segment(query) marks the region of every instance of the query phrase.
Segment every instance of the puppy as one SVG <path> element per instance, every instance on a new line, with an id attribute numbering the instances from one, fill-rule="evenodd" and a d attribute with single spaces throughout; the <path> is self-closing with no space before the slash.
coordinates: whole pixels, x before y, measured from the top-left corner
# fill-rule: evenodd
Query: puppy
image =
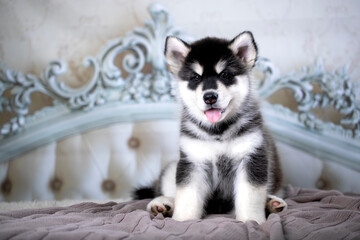
<path id="1" fill-rule="evenodd" d="M 285 201 L 273 195 L 280 191 L 282 177 L 279 161 L 274 142 L 264 125 L 262 116 L 253 92 L 250 76 L 257 58 L 257 47 L 251 32 L 243 32 L 230 41 L 216 38 L 205 38 L 189 44 L 175 37 L 168 37 L 166 41 L 165 54 L 169 69 L 177 80 L 178 100 L 181 106 L 180 160 L 172 163 L 163 170 L 157 185 L 156 196 L 147 206 L 147 210 L 154 214 L 162 213 L 166 216 L 171 216 L 177 220 L 182 221 L 201 218 L 208 214 L 233 212 L 238 220 L 243 221 L 254 220 L 260 224 L 266 220 L 266 210 L 270 213 L 284 210 L 287 206 Z"/>

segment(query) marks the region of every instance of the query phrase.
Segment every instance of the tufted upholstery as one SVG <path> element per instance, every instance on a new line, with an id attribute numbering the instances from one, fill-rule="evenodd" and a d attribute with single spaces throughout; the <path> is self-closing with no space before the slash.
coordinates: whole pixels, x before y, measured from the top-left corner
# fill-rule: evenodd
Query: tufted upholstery
<path id="1" fill-rule="evenodd" d="M 277 142 L 278 151 L 281 158 L 281 162 L 283 170 L 284 180 L 284 184 L 290 184 L 297 186 L 308 188 L 329 189 L 336 189 L 345 192 L 356 192 L 360 193 L 360 187 L 358 183 L 360 180 L 360 173 L 356 171 L 325 159 L 320 159 L 315 157 L 311 154 L 292 147 L 283 143 Z M 312 151 L 316 152 L 316 145 Z"/>
<path id="2" fill-rule="evenodd" d="M 4 201 L 43 200 L 128 198 L 133 187 L 148 184 L 155 181 L 165 163 L 178 159 L 178 149 L 179 125 L 175 120 L 134 123 L 118 124 L 69 137 L 58 142 L 54 142 L 27 153 L 6 163 L 1 164 L 0 171 L 1 190 L 0 197 Z M 284 174 L 284 183 L 308 188 L 335 189 L 360 192 L 360 188 L 357 183 L 360 182 L 360 173 L 330 162 L 318 159 L 309 154 L 282 143 L 276 143 L 281 157 Z"/>
<path id="3" fill-rule="evenodd" d="M 13 201 L 22 200 L 87 199 L 127 198 L 133 186 L 151 183 L 158 175 L 163 164 L 177 159 L 178 123 L 174 121 L 156 121 L 150 122 L 120 124 L 114 125 L 69 137 L 58 142 L 54 142 L 27 153 L 9 162 L 2 164 L 0 168 L 0 178 L 2 190 L 0 196 L 1 200 Z"/>

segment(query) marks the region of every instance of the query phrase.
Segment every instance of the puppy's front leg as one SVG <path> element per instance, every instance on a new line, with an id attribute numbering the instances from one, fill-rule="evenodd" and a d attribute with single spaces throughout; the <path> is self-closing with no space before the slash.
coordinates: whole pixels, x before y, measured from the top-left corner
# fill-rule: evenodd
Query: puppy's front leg
<path id="1" fill-rule="evenodd" d="M 208 182 L 206 182 L 206 178 L 204 173 L 201 169 L 196 167 L 198 166 L 191 165 L 191 167 L 187 169 L 185 178 L 179 173 L 184 173 L 184 171 L 180 171 L 178 165 L 176 180 L 176 188 L 175 207 L 173 215 L 173 219 L 180 221 L 183 221 L 193 219 L 199 219 L 202 217 L 205 199 L 208 193 L 210 187 Z"/>
<path id="2" fill-rule="evenodd" d="M 235 209 L 236 219 L 244 222 L 250 220 L 254 220 L 260 224 L 266 221 L 264 206 L 266 205 L 267 191 L 266 184 L 252 184 L 249 180 L 248 175 L 244 169 L 239 169 L 236 180 L 235 187 Z"/>

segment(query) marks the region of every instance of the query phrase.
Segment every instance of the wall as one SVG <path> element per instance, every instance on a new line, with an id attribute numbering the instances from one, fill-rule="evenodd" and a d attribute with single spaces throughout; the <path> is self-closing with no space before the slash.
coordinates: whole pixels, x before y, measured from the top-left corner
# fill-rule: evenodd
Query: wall
<path id="1" fill-rule="evenodd" d="M 313 63 L 317 56 L 322 56 L 325 60 L 325 65 L 329 70 L 349 63 L 351 74 L 354 80 L 358 80 L 360 75 L 360 53 L 359 49 L 360 29 L 360 1 L 321 0 L 315 1 L 307 0 L 301 1 L 283 0 L 275 1 L 229 0 L 215 1 L 196 1 L 192 0 L 174 1 L 160 0 L 171 13 L 177 26 L 196 37 L 202 37 L 208 35 L 232 38 L 243 30 L 251 30 L 255 35 L 260 51 L 260 55 L 270 58 L 280 69 L 283 74 L 302 66 Z M 102 1 L 90 0 L 85 1 L 75 0 L 35 0 L 9 1 L 1 0 L 0 5 L 0 59 L 13 69 L 39 75 L 50 60 L 61 59 L 68 61 L 71 72 L 68 78 L 75 77 L 79 83 L 75 83 L 74 79 L 68 80 L 76 85 L 86 81 L 84 74 L 85 70 L 82 66 L 82 59 L 89 55 L 96 55 L 99 49 L 107 40 L 121 36 L 136 26 L 141 26 L 145 20 L 150 18 L 147 11 L 147 5 L 153 1 L 147 0 L 106 0 Z"/>

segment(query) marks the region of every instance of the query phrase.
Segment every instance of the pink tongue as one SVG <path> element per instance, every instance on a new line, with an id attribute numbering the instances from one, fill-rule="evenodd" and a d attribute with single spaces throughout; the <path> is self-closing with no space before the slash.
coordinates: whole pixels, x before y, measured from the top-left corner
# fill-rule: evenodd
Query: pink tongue
<path id="1" fill-rule="evenodd" d="M 217 122 L 220 119 L 221 115 L 221 109 L 210 109 L 206 111 L 205 114 L 208 120 L 213 123 Z"/>

